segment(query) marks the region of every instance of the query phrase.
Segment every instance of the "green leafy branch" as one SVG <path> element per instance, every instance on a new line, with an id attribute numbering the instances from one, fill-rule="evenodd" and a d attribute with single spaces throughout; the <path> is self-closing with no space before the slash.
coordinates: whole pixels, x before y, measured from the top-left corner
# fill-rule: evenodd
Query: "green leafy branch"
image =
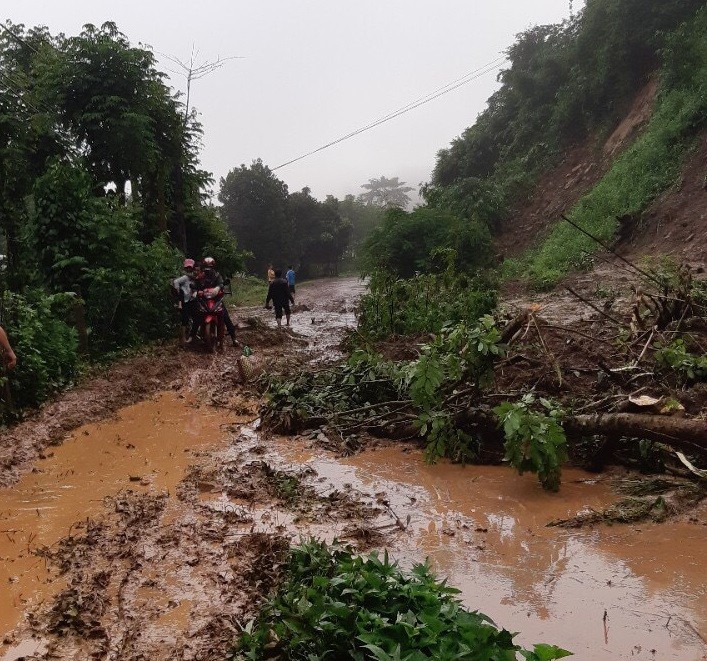
<path id="1" fill-rule="evenodd" d="M 465 609 L 456 597 L 458 590 L 435 578 L 427 564 L 416 565 L 409 574 L 402 572 L 386 553 L 381 557 L 375 554 L 364 557 L 356 556 L 352 549 L 311 540 L 291 550 L 285 581 L 263 609 L 257 622 L 248 623 L 230 658 L 255 660 L 275 656 L 282 659 L 340 659 L 394 661 L 450 660 L 454 659 L 512 661 L 520 654 L 529 661 L 551 661 L 571 654 L 553 645 L 536 645 L 533 650 L 525 650 L 513 642 L 513 634 L 498 628 L 485 614 Z"/>
<path id="2" fill-rule="evenodd" d="M 506 402 L 494 408 L 494 412 L 498 417 L 506 438 L 504 446 L 506 453 L 505 459 L 522 475 L 525 471 L 536 472 L 544 489 L 558 492 L 560 484 L 561 465 L 567 458 L 567 445 L 564 431 L 558 422 L 563 412 L 544 397 L 537 400 L 547 413 L 539 413 L 531 410 L 537 399 L 532 393 L 528 393 L 517 403 Z"/>

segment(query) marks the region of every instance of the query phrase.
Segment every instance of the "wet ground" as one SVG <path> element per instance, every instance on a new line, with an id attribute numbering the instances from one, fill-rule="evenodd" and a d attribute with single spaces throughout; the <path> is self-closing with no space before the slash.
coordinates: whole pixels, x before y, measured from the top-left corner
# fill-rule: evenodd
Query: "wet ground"
<path id="1" fill-rule="evenodd" d="M 0 660 L 14 661 L 20 658 L 221 659 L 229 642 L 275 582 L 287 543 L 305 535 L 342 539 L 364 550 L 386 548 L 406 566 L 429 557 L 434 568 L 460 589 L 463 602 L 490 615 L 498 624 L 519 632 L 522 643 L 551 642 L 575 651 L 577 659 L 678 659 L 690 661 L 707 658 L 707 591 L 704 580 L 707 511 L 667 523 L 570 530 L 546 527 L 548 521 L 607 506 L 614 498 L 609 477 L 567 469 L 560 494 L 543 493 L 533 475 L 518 477 L 506 468 L 426 464 L 415 446 L 380 443 L 351 458 L 336 458 L 305 438 L 273 438 L 257 431 L 257 400 L 248 385 L 237 381 L 236 351 L 221 356 L 189 355 L 190 372 L 165 376 L 164 387 L 141 402 L 124 407 L 113 418 L 77 427 L 58 445 L 44 446 L 31 471 L 0 493 Z M 363 285 L 352 278 L 300 285 L 292 329 L 243 334 L 266 369 L 294 360 L 312 365 L 335 356 L 343 327 L 354 325 L 353 307 Z M 272 311 L 251 309 L 235 315 L 242 322 L 251 315 L 273 327 Z"/>

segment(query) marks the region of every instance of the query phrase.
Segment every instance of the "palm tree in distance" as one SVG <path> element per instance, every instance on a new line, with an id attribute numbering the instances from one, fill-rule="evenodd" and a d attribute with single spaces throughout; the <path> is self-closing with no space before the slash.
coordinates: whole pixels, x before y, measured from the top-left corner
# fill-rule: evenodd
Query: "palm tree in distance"
<path id="1" fill-rule="evenodd" d="M 370 179 L 368 183 L 361 185 L 367 191 L 359 195 L 359 200 L 368 205 L 380 206 L 385 208 L 394 207 L 406 208 L 410 201 L 410 197 L 407 193 L 415 189 L 404 184 L 407 182 L 400 182 L 398 177 L 388 178 L 382 176 L 378 179 Z"/>

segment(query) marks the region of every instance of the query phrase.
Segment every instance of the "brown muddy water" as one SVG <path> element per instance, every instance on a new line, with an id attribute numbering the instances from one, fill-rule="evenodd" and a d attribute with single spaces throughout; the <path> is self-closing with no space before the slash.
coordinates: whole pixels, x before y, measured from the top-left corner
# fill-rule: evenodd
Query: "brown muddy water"
<path id="1" fill-rule="evenodd" d="M 507 629 L 521 632 L 518 639 L 521 643 L 551 642 L 572 650 L 578 659 L 675 659 L 695 661 L 707 658 L 707 589 L 704 582 L 704 559 L 707 549 L 705 526 L 679 522 L 664 525 L 610 526 L 570 531 L 545 525 L 552 520 L 571 516 L 588 509 L 603 509 L 616 499 L 603 479 L 576 469 L 565 469 L 560 494 L 544 493 L 533 475 L 518 476 L 506 467 L 425 464 L 420 450 L 387 443 L 346 459 L 332 458 L 303 438 L 260 438 L 253 428 L 245 427 L 232 447 L 223 454 L 223 461 L 246 460 L 249 449 L 259 448 L 257 455 L 279 469 L 296 471 L 306 466 L 316 471 L 310 482 L 322 494 L 353 491 L 385 510 L 372 527 L 394 531 L 399 520 L 406 529 L 390 537 L 388 550 L 405 568 L 428 558 L 436 573 L 461 590 L 460 597 L 468 607 L 482 611 Z M 266 511 L 260 523 L 263 530 L 286 527 L 294 540 L 309 533 L 330 540 L 345 533 L 346 525 L 298 527 Z M 229 500 L 224 494 L 213 505 L 227 508 Z"/>
<path id="2" fill-rule="evenodd" d="M 545 526 L 551 520 L 606 506 L 615 499 L 604 478 L 571 469 L 564 470 L 560 494 L 544 493 L 533 475 L 517 476 L 508 468 L 425 464 L 418 449 L 385 443 L 347 459 L 335 458 L 306 440 L 262 437 L 247 419 L 198 403 L 194 397 L 171 391 L 120 411 L 115 419 L 79 428 L 60 446 L 50 448 L 34 470 L 10 488 L 0 490 L 0 642 L 31 611 L 57 594 L 64 584 L 34 551 L 70 534 L 75 523 L 102 515 L 111 497 L 124 490 L 170 494 L 168 512 L 181 507 L 174 494 L 188 467 L 206 453 L 216 453 L 221 462 L 264 460 L 281 470 L 313 469 L 306 480 L 320 494 L 353 491 L 382 511 L 379 517 L 365 524 L 385 532 L 388 551 L 406 567 L 428 558 L 437 573 L 459 588 L 465 605 L 487 613 L 499 625 L 519 633 L 521 643 L 552 642 L 573 651 L 579 660 L 612 659 L 678 659 L 684 661 L 707 659 L 707 589 L 705 585 L 706 531 L 704 525 L 679 522 L 566 530 Z M 309 307 L 293 316 L 294 330 L 307 337 L 316 356 L 336 354 L 335 332 L 352 323 L 352 302 L 362 285 L 350 280 L 343 296 L 339 281 L 317 288 L 318 306 L 307 300 L 305 286 L 297 301 Z M 256 530 L 283 532 L 295 541 L 302 535 L 315 534 L 330 540 L 346 533 L 345 521 L 329 527 L 301 524 L 284 509 L 264 508 L 254 516 Z M 37 651 L 37 643 L 21 639 L 17 645 L 0 646 L 0 661 L 11 661 Z M 189 614 L 186 600 L 167 615 L 163 625 L 184 630 Z M 240 507 L 225 494 L 203 494 L 204 503 L 216 509 Z"/>
<path id="3" fill-rule="evenodd" d="M 225 417 L 223 412 L 208 406 L 200 406 L 182 395 L 169 391 L 147 401 L 122 409 L 115 419 L 79 428 L 60 446 L 50 448 L 34 470 L 12 487 L 0 490 L 0 584 L 3 590 L 0 602 L 0 639 L 18 624 L 22 616 L 62 588 L 62 582 L 33 551 L 50 545 L 71 534 L 72 527 L 79 521 L 100 516 L 104 510 L 105 500 L 126 489 L 142 492 L 174 492 L 188 465 L 194 462 L 194 454 L 224 438 L 223 425 L 235 422 L 235 417 Z"/>
<path id="4" fill-rule="evenodd" d="M 460 590 L 464 603 L 491 616 L 500 625 L 519 632 L 522 643 L 549 641 L 575 651 L 577 659 L 705 659 L 707 628 L 707 592 L 704 581 L 704 562 L 707 546 L 704 527 L 685 523 L 605 527 L 576 531 L 545 527 L 548 521 L 590 508 L 601 509 L 613 499 L 604 481 L 575 469 L 565 470 L 560 494 L 543 493 L 533 475 L 518 477 L 507 468 L 425 464 L 419 451 L 387 444 L 342 460 L 312 448 L 306 439 L 262 439 L 251 426 L 244 425 L 237 441 L 221 452 L 224 461 L 256 457 L 249 451 L 258 446 L 257 456 L 282 469 L 312 468 L 317 473 L 310 478 L 317 491 L 356 490 L 385 510 L 378 523 L 390 530 L 395 516 L 407 527 L 390 536 L 389 552 L 405 566 L 429 558 L 434 569 Z M 122 410 L 118 419 L 82 427 L 14 487 L 0 491 L 0 583 L 5 588 L 0 610 L 0 632 L 4 635 L 17 625 L 22 615 L 57 592 L 63 584 L 31 550 L 69 535 L 75 521 L 100 515 L 105 499 L 124 489 L 167 491 L 171 494 L 197 452 L 215 448 L 228 435 L 224 425 L 234 424 L 221 411 L 205 406 L 198 408 L 172 391 Z M 286 512 L 263 511 L 257 525 L 262 531 L 286 530 L 294 540 L 311 532 L 332 540 L 343 530 L 299 527 Z M 214 497 L 213 506 L 228 506 L 227 496 Z"/>

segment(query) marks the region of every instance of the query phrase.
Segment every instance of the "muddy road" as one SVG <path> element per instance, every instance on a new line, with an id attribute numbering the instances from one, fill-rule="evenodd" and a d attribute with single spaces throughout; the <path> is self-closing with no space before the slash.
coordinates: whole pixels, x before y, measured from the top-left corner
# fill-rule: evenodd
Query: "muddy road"
<path id="1" fill-rule="evenodd" d="M 521 643 L 552 642 L 574 651 L 577 659 L 707 659 L 707 591 L 704 580 L 707 512 L 704 507 L 667 523 L 568 529 L 546 526 L 549 521 L 603 508 L 617 498 L 611 489 L 617 473 L 595 475 L 567 468 L 559 495 L 543 492 L 533 475 L 519 477 L 504 467 L 425 464 L 416 445 L 375 442 L 347 459 L 326 450 L 312 437 L 275 437 L 258 430 L 259 396 L 238 364 L 239 350 L 213 356 L 166 347 L 95 376 L 2 436 L 0 446 L 0 564 L 0 659 L 220 659 L 276 581 L 289 543 L 307 535 L 344 540 L 364 551 L 387 548 L 405 567 L 428 558 L 437 572 L 459 588 L 465 604 L 489 614 L 499 625 L 520 633 Z M 312 368 L 337 356 L 342 331 L 355 323 L 353 311 L 362 284 L 345 278 L 301 284 L 291 330 L 276 331 L 270 311 L 255 308 L 236 311 L 241 340 L 255 350 L 249 371 Z"/>

